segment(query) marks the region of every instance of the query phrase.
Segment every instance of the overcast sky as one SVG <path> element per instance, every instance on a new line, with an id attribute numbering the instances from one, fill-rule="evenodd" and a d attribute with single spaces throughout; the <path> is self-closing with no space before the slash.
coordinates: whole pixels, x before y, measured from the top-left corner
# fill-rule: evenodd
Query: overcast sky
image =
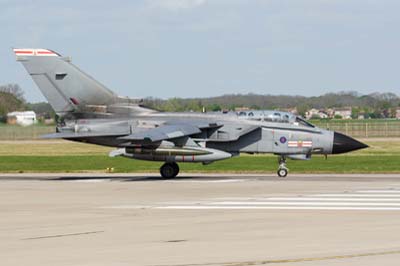
<path id="1" fill-rule="evenodd" d="M 72 58 L 73 63 L 119 94 L 134 97 L 154 96 L 162 98 L 212 96 L 230 93 L 244 93 L 318 95 L 333 91 L 354 90 L 364 93 L 379 91 L 389 91 L 400 94 L 400 1 L 396 0 L 161 0 L 107 1 L 103 0 L 83 1 L 74 0 L 62 1 L 51 0 L 35 1 L 0 0 L 0 83 L 20 83 L 29 101 L 40 101 L 44 98 L 21 65 L 16 61 L 10 47 L 27 48 L 47 48 Z"/>

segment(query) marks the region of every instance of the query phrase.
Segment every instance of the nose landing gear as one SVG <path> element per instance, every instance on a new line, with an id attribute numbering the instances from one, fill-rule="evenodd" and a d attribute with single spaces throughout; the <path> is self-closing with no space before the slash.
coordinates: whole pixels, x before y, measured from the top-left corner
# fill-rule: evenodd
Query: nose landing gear
<path id="1" fill-rule="evenodd" d="M 173 178 L 177 176 L 179 172 L 179 167 L 177 163 L 173 162 L 169 163 L 166 163 L 162 165 L 160 169 L 160 173 L 162 177 L 168 179 Z"/>
<path id="2" fill-rule="evenodd" d="M 288 173 L 288 169 L 289 170 L 286 165 L 286 157 L 283 155 L 278 158 L 279 166 L 277 173 L 279 177 L 286 177 Z"/>

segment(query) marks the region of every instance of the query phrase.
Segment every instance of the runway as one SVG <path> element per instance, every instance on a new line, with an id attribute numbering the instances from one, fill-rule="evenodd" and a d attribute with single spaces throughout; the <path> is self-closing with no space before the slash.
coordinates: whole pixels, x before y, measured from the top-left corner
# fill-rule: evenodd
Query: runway
<path id="1" fill-rule="evenodd" d="M 400 175 L 292 175 L 284 180 L 271 175 L 194 175 L 184 174 L 175 180 L 163 180 L 152 174 L 0 174 L 0 265 L 155 265 L 159 266 L 220 265 L 232 266 L 263 265 L 398 265 L 400 257 Z"/>

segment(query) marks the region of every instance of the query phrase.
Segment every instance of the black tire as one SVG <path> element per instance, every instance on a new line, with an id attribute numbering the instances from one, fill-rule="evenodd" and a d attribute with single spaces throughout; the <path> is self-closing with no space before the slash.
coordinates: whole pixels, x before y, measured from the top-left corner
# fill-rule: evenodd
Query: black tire
<path id="1" fill-rule="evenodd" d="M 278 169 L 277 173 L 279 177 L 286 177 L 288 173 L 288 170 L 284 168 L 280 168 L 282 169 Z"/>
<path id="2" fill-rule="evenodd" d="M 176 163 L 166 163 L 162 165 L 160 169 L 160 173 L 162 177 L 168 179 L 173 178 L 178 174 L 179 170 L 179 168 Z"/>
<path id="3" fill-rule="evenodd" d="M 174 178 L 175 177 L 179 174 L 180 169 L 178 164 L 176 162 L 172 162 L 174 163 L 171 163 L 174 168 L 175 174 Z"/>

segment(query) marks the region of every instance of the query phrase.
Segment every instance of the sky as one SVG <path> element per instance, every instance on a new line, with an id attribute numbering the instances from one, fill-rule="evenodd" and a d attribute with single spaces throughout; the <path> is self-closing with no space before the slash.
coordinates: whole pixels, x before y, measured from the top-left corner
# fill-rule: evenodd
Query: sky
<path id="1" fill-rule="evenodd" d="M 16 0 L 0 0 L 0 84 L 17 83 L 24 89 L 27 100 L 32 102 L 43 101 L 43 96 L 23 68 L 15 59 L 12 48 L 44 48 L 51 49 L 65 56 L 71 56 L 73 63 L 121 96 L 170 98 L 175 97 L 204 97 L 235 93 L 288 94 L 309 96 L 351 90 L 365 94 L 375 92 L 392 92 L 400 94 L 400 15 L 400 1 L 396 0 L 134 0 L 130 1 L 80 0 L 61 1 L 57 0 L 28 1 Z"/>

